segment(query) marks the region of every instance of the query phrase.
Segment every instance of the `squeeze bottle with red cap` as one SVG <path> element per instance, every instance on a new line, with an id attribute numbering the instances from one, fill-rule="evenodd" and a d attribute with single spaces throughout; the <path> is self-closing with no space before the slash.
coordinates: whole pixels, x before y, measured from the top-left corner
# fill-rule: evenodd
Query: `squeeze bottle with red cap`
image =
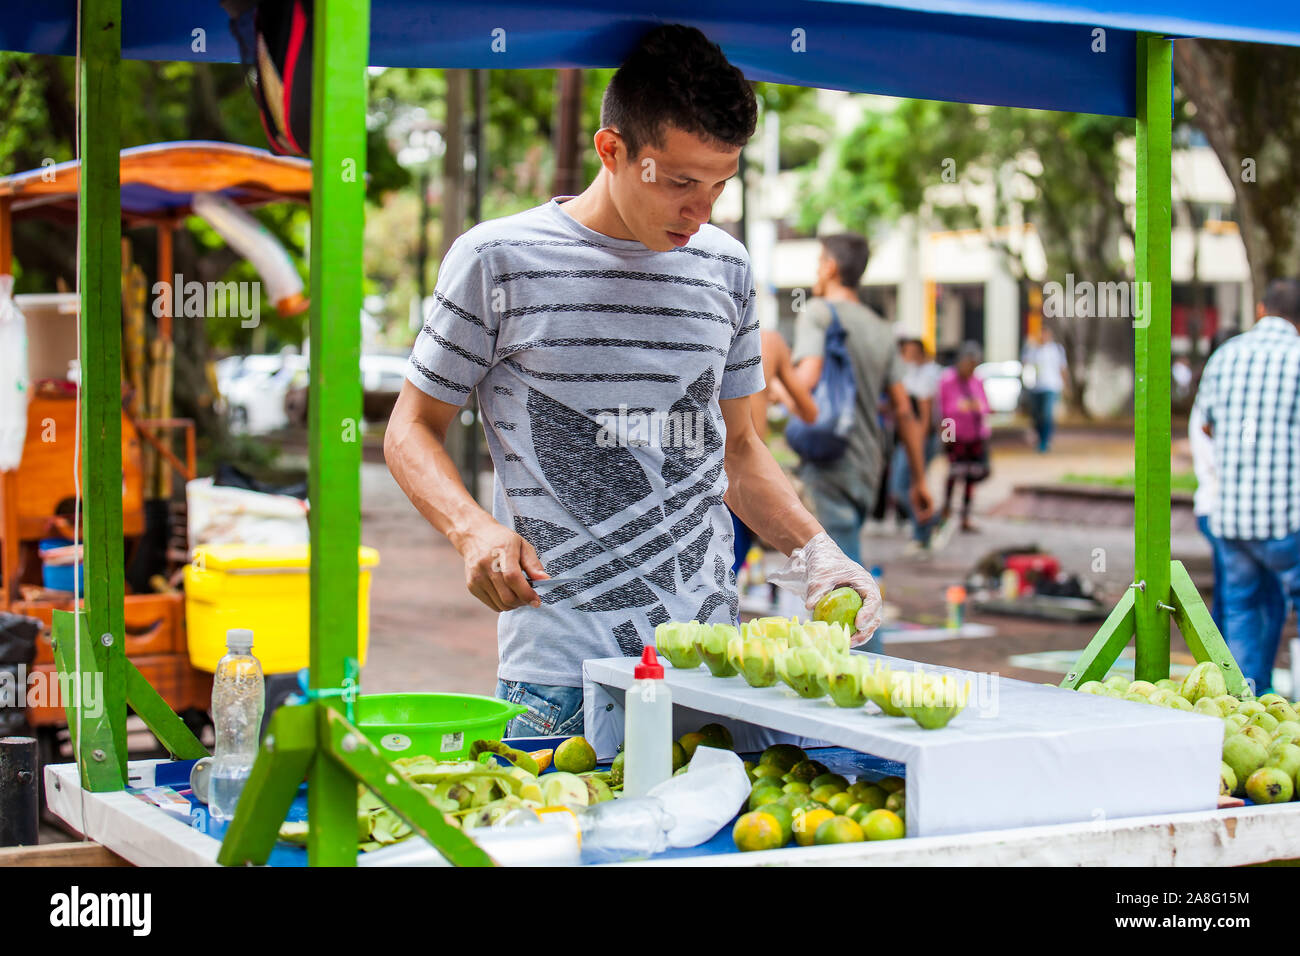
<path id="1" fill-rule="evenodd" d="M 634 669 L 634 682 L 625 695 L 624 776 L 623 797 L 645 796 L 654 786 L 672 777 L 672 708 L 671 695 L 664 679 L 664 668 L 659 662 L 655 647 L 647 646 L 643 651 L 641 662 Z"/>

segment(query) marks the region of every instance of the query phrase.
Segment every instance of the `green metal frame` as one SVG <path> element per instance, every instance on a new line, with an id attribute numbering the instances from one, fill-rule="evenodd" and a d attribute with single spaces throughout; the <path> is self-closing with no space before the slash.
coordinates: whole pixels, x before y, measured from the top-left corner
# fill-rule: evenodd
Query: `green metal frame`
<path id="1" fill-rule="evenodd" d="M 353 693 L 346 667 L 357 655 L 360 444 L 359 324 L 364 203 L 366 79 L 370 0 L 317 0 L 313 53 L 311 332 L 314 351 L 310 389 L 311 613 L 310 701 L 277 710 L 240 802 L 246 809 L 231 823 L 218 858 L 225 864 L 264 863 L 302 779 L 309 779 L 309 863 L 355 865 L 357 850 L 356 814 L 359 783 L 371 789 L 454 864 L 490 865 L 493 861 L 464 834 L 445 823 L 425 790 L 408 782 L 344 713 Z M 124 656 L 120 427 L 120 195 L 118 183 L 121 0 L 82 0 L 80 92 L 83 104 L 79 266 L 82 292 L 83 444 L 87 594 L 85 610 L 55 614 L 55 648 L 61 672 L 75 672 L 77 633 L 84 680 L 104 680 L 102 714 L 83 713 L 74 748 L 88 790 L 122 789 L 126 780 L 125 711 L 128 701 L 177 757 L 199 756 L 204 750 Z M 1066 687 L 1104 676 L 1130 638 L 1137 638 L 1137 677 L 1153 680 L 1168 674 L 1170 620 L 1177 624 L 1198 660 L 1216 660 L 1225 668 L 1231 692 L 1245 690 L 1240 674 L 1183 566 L 1170 560 L 1170 219 L 1172 44 L 1164 37 L 1143 34 L 1138 43 L 1137 194 L 1137 276 L 1150 322 L 1136 331 L 1135 525 L 1136 579 L 1063 682 Z M 68 707 L 69 723 L 76 731 L 80 697 Z"/>
<path id="2" fill-rule="evenodd" d="M 81 476 L 83 511 L 85 612 L 81 616 L 82 639 L 82 665 L 92 662 L 102 678 L 107 734 L 111 737 L 111 749 L 95 748 L 107 754 L 118 780 L 110 787 L 110 775 L 92 773 L 90 789 L 122 789 L 126 781 L 124 577 L 121 437 L 121 276 L 119 146 L 121 0 L 89 0 L 84 4 L 80 39 L 82 56 L 77 80 L 82 107 L 79 135 L 83 156 L 78 203 L 81 364 Z M 85 753 L 78 756 L 85 767 Z"/>
<path id="3" fill-rule="evenodd" d="M 1170 531 L 1171 431 L 1170 372 L 1171 334 L 1171 165 L 1173 54 L 1171 39 L 1140 33 L 1137 48 L 1138 113 L 1136 127 L 1137 176 L 1136 205 L 1136 279 L 1145 309 L 1145 323 L 1135 327 L 1135 580 L 1060 685 L 1069 688 L 1103 678 L 1131 638 L 1135 641 L 1135 678 L 1152 682 L 1169 676 L 1171 620 L 1176 623 L 1197 660 L 1219 661 L 1232 694 L 1247 691 L 1241 672 L 1181 563 L 1171 561 Z"/>
<path id="4" fill-rule="evenodd" d="M 121 790 L 127 783 L 126 714 L 129 705 L 176 758 L 195 758 L 207 754 L 204 747 L 125 656 L 121 427 L 121 226 L 119 158 L 121 0 L 83 0 L 80 30 L 81 59 L 77 79 L 82 109 L 78 131 L 82 155 L 78 210 L 81 362 L 80 460 L 84 548 L 84 607 L 72 612 L 53 612 L 54 649 L 59 672 L 74 676 L 68 686 L 74 693 L 65 709 L 83 785 L 91 791 Z M 76 670 L 79 635 L 81 671 Z"/>
<path id="5" fill-rule="evenodd" d="M 314 357 L 309 393 L 311 579 L 310 704 L 277 710 L 240 802 L 251 810 L 237 815 L 223 842 L 218 861 L 229 865 L 266 861 L 302 777 L 308 777 L 309 864 L 349 866 L 356 863 L 358 782 L 371 789 L 454 865 L 492 865 L 492 859 L 456 828 L 448 826 L 424 789 L 410 783 L 342 713 L 348 698 L 337 691 L 349 677 L 347 665 L 357 657 L 360 518 L 361 409 L 360 330 L 368 49 L 370 0 L 317 0 L 313 51 L 311 309 L 310 326 Z"/>

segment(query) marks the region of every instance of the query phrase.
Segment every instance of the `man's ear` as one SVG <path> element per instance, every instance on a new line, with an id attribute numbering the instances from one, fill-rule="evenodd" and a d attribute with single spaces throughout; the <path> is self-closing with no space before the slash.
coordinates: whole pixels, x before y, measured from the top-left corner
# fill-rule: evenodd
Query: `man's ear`
<path id="1" fill-rule="evenodd" d="M 613 172 L 617 164 L 618 149 L 624 145 L 621 136 L 614 130 L 608 127 L 603 127 L 594 134 L 593 142 L 599 159 L 604 167 Z"/>

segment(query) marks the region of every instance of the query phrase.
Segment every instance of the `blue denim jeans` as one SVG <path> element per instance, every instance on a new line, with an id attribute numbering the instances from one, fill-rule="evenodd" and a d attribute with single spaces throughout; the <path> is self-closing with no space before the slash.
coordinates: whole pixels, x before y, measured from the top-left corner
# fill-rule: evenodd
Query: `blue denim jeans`
<path id="1" fill-rule="evenodd" d="M 1300 607 L 1300 531 L 1279 539 L 1254 540 L 1219 538 L 1223 556 L 1225 639 L 1245 678 L 1254 682 L 1255 694 L 1261 694 L 1271 687 L 1273 666 L 1289 605 Z"/>
<path id="2" fill-rule="evenodd" d="M 901 512 L 908 516 L 911 523 L 913 538 L 923 545 L 927 543 L 937 520 L 937 514 L 924 524 L 918 523 L 915 518 L 910 500 L 911 482 L 911 474 L 910 463 L 905 446 L 900 440 L 895 447 L 890 472 L 890 492 L 896 501 Z M 927 466 L 938 453 L 940 443 L 938 433 L 931 433 L 926 437 L 923 450 L 924 460 Z"/>
<path id="3" fill-rule="evenodd" d="M 1039 451 L 1045 452 L 1049 449 L 1054 427 L 1054 408 L 1058 395 L 1056 391 L 1036 390 L 1031 393 L 1031 405 L 1035 428 L 1039 437 Z"/>
<path id="4" fill-rule="evenodd" d="M 1197 527 L 1210 544 L 1212 552 L 1213 590 L 1210 610 L 1212 618 L 1217 628 L 1223 633 L 1225 626 L 1223 614 L 1223 595 L 1225 579 L 1222 550 L 1219 539 L 1210 531 L 1208 515 L 1198 515 L 1196 519 Z"/>
<path id="5" fill-rule="evenodd" d="M 827 466 L 804 463 L 798 472 L 814 505 L 815 516 L 828 534 L 848 557 L 861 565 L 860 537 L 863 524 L 873 511 L 876 498 L 876 486 L 855 472 L 842 460 Z"/>
<path id="6" fill-rule="evenodd" d="M 569 736 L 582 734 L 584 728 L 583 689 L 579 687 L 545 685 L 498 680 L 496 696 L 501 699 L 526 706 L 528 710 L 512 719 L 507 725 L 505 737 Z"/>

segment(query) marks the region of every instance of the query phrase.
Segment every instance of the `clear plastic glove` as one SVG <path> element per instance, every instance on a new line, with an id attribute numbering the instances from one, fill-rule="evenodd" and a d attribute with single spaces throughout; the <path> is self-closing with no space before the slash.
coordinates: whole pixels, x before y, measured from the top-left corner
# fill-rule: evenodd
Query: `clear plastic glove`
<path id="1" fill-rule="evenodd" d="M 851 587 L 861 596 L 863 604 L 855 619 L 855 630 L 850 642 L 855 647 L 865 643 L 883 621 L 883 603 L 877 583 L 863 567 L 849 559 L 826 532 L 822 532 L 813 537 L 801 548 L 795 550 L 785 564 L 766 576 L 769 581 L 802 598 L 808 611 L 812 611 L 820 599 L 838 587 Z"/>

